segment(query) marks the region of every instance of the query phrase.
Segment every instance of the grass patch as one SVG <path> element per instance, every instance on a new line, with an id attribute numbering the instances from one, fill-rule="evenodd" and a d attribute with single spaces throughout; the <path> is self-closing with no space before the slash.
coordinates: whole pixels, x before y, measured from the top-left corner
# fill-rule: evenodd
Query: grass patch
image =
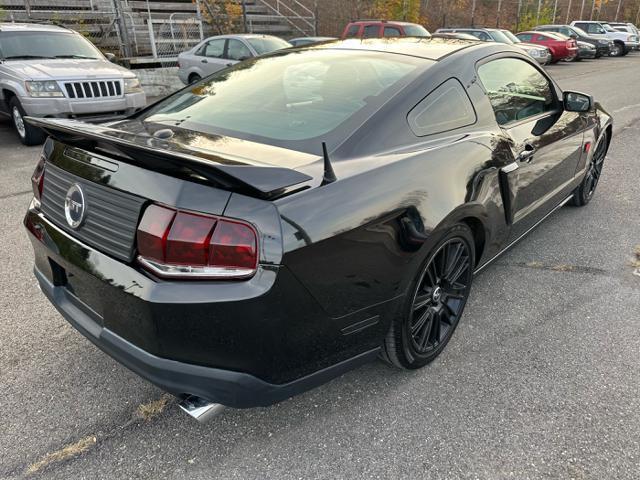
<path id="1" fill-rule="evenodd" d="M 97 441 L 96 436 L 88 436 L 75 443 L 66 446 L 59 450 L 49 453 L 37 462 L 30 465 L 26 471 L 27 474 L 33 474 L 45 468 L 53 463 L 61 462 L 77 456 L 83 453 L 95 445 Z"/>
<path id="2" fill-rule="evenodd" d="M 165 409 L 169 402 L 171 395 L 167 394 L 163 394 L 159 399 L 155 400 L 145 403 L 139 405 L 137 409 L 137 414 L 146 421 L 148 421 L 162 413 Z"/>

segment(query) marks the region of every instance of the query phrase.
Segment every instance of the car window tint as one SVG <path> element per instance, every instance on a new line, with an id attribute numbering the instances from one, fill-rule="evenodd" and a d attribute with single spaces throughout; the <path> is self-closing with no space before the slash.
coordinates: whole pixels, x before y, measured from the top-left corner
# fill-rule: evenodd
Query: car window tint
<path id="1" fill-rule="evenodd" d="M 241 61 L 253 57 L 248 47 L 244 43 L 239 40 L 235 39 L 229 39 L 227 49 L 227 58 L 233 60 Z"/>
<path id="2" fill-rule="evenodd" d="M 492 41 L 492 39 L 487 33 L 480 31 L 469 31 L 465 33 L 467 33 L 483 41 Z"/>
<path id="3" fill-rule="evenodd" d="M 217 40 L 212 40 L 206 43 L 197 54 L 208 57 L 218 58 L 222 58 L 224 53 L 224 48 L 226 39 L 215 39 Z"/>
<path id="4" fill-rule="evenodd" d="M 325 142 L 332 131 L 337 137 L 346 131 L 341 125 L 353 118 L 353 124 L 357 124 L 370 115 L 399 90 L 397 84 L 407 82 L 413 71 L 431 61 L 398 55 L 385 55 L 373 52 L 318 50 L 301 50 L 272 57 L 260 57 L 241 63 L 210 76 L 207 80 L 167 98 L 145 113 L 143 121 L 162 124 L 180 121 L 181 128 L 215 134 L 220 134 L 298 148 L 310 148 L 306 140 L 314 139 L 313 144 L 318 146 L 320 137 Z"/>
<path id="5" fill-rule="evenodd" d="M 355 25 L 351 25 L 347 31 L 346 37 L 349 38 L 357 37 L 360 29 L 360 26 L 356 24 Z"/>
<path id="6" fill-rule="evenodd" d="M 418 136 L 425 136 L 444 132 L 473 124 L 476 120 L 475 111 L 462 85 L 455 79 L 449 79 L 437 88 L 411 110 L 407 118 L 411 129 Z"/>
<path id="7" fill-rule="evenodd" d="M 384 37 L 397 37 L 401 36 L 400 30 L 398 28 L 392 27 L 384 27 Z"/>
<path id="8" fill-rule="evenodd" d="M 533 35 L 532 34 L 528 34 L 522 33 L 520 34 L 518 34 L 517 37 L 524 42 L 530 42 L 532 39 Z"/>
<path id="9" fill-rule="evenodd" d="M 367 25 L 366 27 L 365 25 L 363 37 L 366 38 L 374 38 L 378 37 L 380 28 L 379 25 Z"/>
<path id="10" fill-rule="evenodd" d="M 486 63 L 480 66 L 478 70 L 479 77 L 486 91 L 494 111 L 498 124 L 503 125 L 518 121 L 552 110 L 554 106 L 554 97 L 548 79 L 530 64 L 525 61 L 513 58 L 503 58 Z"/>

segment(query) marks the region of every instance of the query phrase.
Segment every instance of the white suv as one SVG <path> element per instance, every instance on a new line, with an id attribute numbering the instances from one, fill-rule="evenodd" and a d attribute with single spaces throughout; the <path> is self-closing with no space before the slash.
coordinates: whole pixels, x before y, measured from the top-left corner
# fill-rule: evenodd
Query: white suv
<path id="1" fill-rule="evenodd" d="M 620 56 L 625 55 L 632 50 L 638 49 L 639 45 L 640 45 L 638 36 L 632 33 L 617 31 L 606 22 L 592 21 L 573 21 L 570 25 L 580 28 L 590 34 L 596 34 L 605 35 L 614 42 L 611 52 L 611 56 Z"/>
<path id="2" fill-rule="evenodd" d="M 43 132 L 24 121 L 25 116 L 71 118 L 88 121 L 102 121 L 123 118 L 146 105 L 146 98 L 139 81 L 131 71 L 111 62 L 92 44 L 77 32 L 57 26 L 33 24 L 0 23 L 0 113 L 10 117 L 21 140 L 25 145 L 34 145 L 44 142 L 45 136 Z"/>

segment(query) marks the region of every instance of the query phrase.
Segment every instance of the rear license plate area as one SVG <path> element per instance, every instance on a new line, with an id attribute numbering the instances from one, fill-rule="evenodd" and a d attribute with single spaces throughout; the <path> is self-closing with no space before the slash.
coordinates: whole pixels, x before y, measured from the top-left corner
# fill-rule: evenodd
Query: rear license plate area
<path id="1" fill-rule="evenodd" d="M 65 289 L 71 301 L 83 310 L 88 310 L 92 313 L 91 317 L 95 320 L 102 326 L 103 320 L 102 321 L 104 307 L 101 294 L 101 290 L 98 280 L 86 273 L 78 270 L 66 268 L 50 258 L 52 277 L 54 285 Z"/>

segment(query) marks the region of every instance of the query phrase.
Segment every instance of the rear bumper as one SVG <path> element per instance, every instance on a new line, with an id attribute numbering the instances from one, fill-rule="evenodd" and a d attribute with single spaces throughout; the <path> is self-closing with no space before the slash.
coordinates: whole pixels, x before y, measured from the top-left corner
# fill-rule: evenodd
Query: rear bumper
<path id="1" fill-rule="evenodd" d="M 235 408 L 247 408 L 271 405 L 315 387 L 375 358 L 378 350 L 367 352 L 307 376 L 285 384 L 274 384 L 266 382 L 250 374 L 186 363 L 163 358 L 150 354 L 106 328 L 100 326 L 100 321 L 91 310 L 86 308 L 63 287 L 55 285 L 36 269 L 35 274 L 42 291 L 61 314 L 72 326 L 106 353 L 138 375 L 168 392 L 180 397 L 190 394 L 199 396 L 213 402 Z"/>
<path id="2" fill-rule="evenodd" d="M 116 260 L 77 241 L 45 218 L 38 210 L 30 208 L 24 220 L 35 254 L 35 275 L 43 292 L 69 323 L 106 353 L 148 381 L 177 396 L 192 394 L 229 407 L 244 408 L 269 405 L 319 385 L 376 357 L 380 343 L 380 332 L 373 327 L 356 335 L 343 332 L 344 321 L 329 318 L 307 291 L 286 268 L 261 269 L 252 280 L 237 282 L 174 282 L 155 279 L 131 265 Z"/>

